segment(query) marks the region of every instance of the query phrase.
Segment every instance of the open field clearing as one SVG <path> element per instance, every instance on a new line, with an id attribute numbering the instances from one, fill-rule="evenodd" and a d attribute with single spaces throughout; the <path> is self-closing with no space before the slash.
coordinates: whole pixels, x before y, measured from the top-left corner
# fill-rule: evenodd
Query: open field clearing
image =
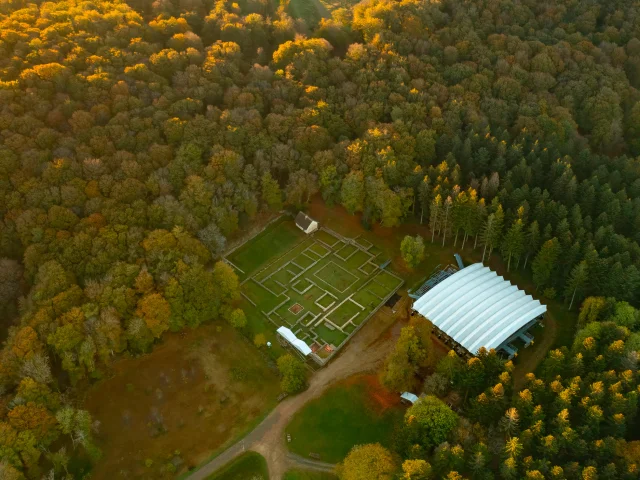
<path id="1" fill-rule="evenodd" d="M 307 458 L 311 452 L 319 454 L 322 461 L 336 463 L 342 460 L 354 445 L 379 442 L 388 446 L 394 430 L 401 423 L 406 407 L 400 404 L 399 395 L 384 390 L 380 385 L 375 375 L 353 377 L 332 387 L 321 396 L 311 401 L 296 414 L 286 430 L 293 437 L 288 449 Z"/>
<path id="2" fill-rule="evenodd" d="M 228 255 L 227 261 L 241 271 L 238 275 L 243 279 L 242 290 L 250 325 L 254 334 L 276 329 L 284 325 L 308 345 L 321 362 L 340 348 L 363 321 L 379 308 L 403 283 L 402 279 L 381 267 L 386 262 L 379 249 L 372 253 L 373 243 L 355 241 L 327 229 L 322 229 L 308 236 L 302 233 L 288 217 L 283 217 L 270 225 L 261 233 Z M 256 258 L 258 267 L 249 262 L 249 258 Z M 260 327 L 259 321 L 266 322 L 270 327 Z"/>
<path id="3" fill-rule="evenodd" d="M 263 456 L 255 452 L 247 452 L 236 459 L 216 473 L 208 477 L 208 480 L 268 480 L 269 476 L 266 462 Z"/>
<path id="4" fill-rule="evenodd" d="M 149 355 L 121 360 L 114 365 L 112 377 L 97 384 L 89 391 L 85 406 L 101 424 L 99 439 L 104 456 L 96 466 L 92 478 L 97 479 L 132 478 L 160 478 L 172 463 L 177 473 L 201 462 L 226 443 L 238 437 L 263 417 L 273 406 L 280 391 L 278 374 L 267 366 L 259 351 L 228 325 L 218 323 L 201 327 L 184 335 L 167 335 L 166 340 Z"/>

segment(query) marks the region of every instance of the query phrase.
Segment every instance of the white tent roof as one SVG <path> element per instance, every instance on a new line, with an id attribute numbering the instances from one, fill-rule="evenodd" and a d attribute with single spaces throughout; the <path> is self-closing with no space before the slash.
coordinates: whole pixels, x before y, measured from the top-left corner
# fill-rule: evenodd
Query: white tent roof
<path id="1" fill-rule="evenodd" d="M 309 355 L 312 351 L 310 347 L 303 341 L 297 338 L 295 334 L 289 329 L 283 326 L 282 326 L 277 329 L 277 333 L 278 333 L 283 337 L 305 356 Z"/>
<path id="2" fill-rule="evenodd" d="M 476 263 L 457 272 L 444 280 L 415 301 L 413 308 L 471 353 L 475 353 L 483 346 L 488 349 L 497 348 L 505 341 L 533 319 L 546 312 L 547 308 L 539 302 L 481 263 Z"/>
<path id="3" fill-rule="evenodd" d="M 413 404 L 414 403 L 418 400 L 418 397 L 414 394 L 409 392 L 405 392 L 401 394 L 401 398 L 409 401 Z"/>

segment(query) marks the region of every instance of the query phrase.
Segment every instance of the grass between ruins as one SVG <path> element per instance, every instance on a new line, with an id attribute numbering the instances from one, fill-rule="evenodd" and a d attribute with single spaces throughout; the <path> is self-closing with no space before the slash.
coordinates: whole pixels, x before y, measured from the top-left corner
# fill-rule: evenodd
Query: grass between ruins
<path id="1" fill-rule="evenodd" d="M 265 362 L 259 351 L 236 330 L 221 321 L 187 331 L 184 335 L 176 334 L 166 335 L 162 343 L 151 354 L 136 358 L 123 358 L 113 365 L 112 376 L 94 385 L 89 392 L 84 405 L 100 423 L 100 434 L 103 457 L 94 467 L 92 478 L 96 480 L 119 478 L 125 474 L 132 478 L 161 478 L 162 469 L 174 456 L 183 459 L 178 468 L 178 472 L 197 465 L 248 431 L 272 409 L 280 392 L 278 373 Z"/>
<path id="2" fill-rule="evenodd" d="M 271 333 L 269 340 L 275 343 L 273 333 L 280 325 L 289 328 L 321 357 L 325 358 L 340 347 L 366 318 L 378 309 L 403 283 L 402 278 L 379 267 L 385 260 L 378 248 L 369 241 L 355 241 L 323 228 L 309 236 L 300 231 L 290 217 L 280 217 L 258 235 L 229 254 L 226 260 L 237 269 L 242 283 L 243 307 L 247 314 L 250 328 L 256 333 Z"/>

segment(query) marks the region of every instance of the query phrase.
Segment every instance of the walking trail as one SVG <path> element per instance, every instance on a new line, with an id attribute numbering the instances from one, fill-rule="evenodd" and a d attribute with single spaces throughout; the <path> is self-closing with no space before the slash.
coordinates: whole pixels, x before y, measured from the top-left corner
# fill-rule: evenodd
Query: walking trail
<path id="1" fill-rule="evenodd" d="M 381 308 L 351 340 L 341 353 L 326 367 L 314 374 L 306 391 L 284 400 L 253 430 L 242 439 L 186 478 L 190 480 L 203 480 L 242 453 L 249 450 L 258 452 L 266 459 L 271 480 L 280 480 L 286 471 L 293 467 L 325 471 L 332 471 L 334 465 L 305 458 L 288 452 L 285 443 L 285 429 L 294 415 L 298 411 L 309 401 L 319 396 L 332 385 L 355 374 L 373 371 L 378 368 L 392 349 L 399 334 L 402 323 L 395 320 L 408 318 L 409 298 L 405 296 L 395 307 L 397 313 L 393 314 L 389 307 Z"/>
<path id="2" fill-rule="evenodd" d="M 516 365 L 514 376 L 514 385 L 513 390 L 515 396 L 517 392 L 523 389 L 526 383 L 526 375 L 530 372 L 534 372 L 538 366 L 545 358 L 555 341 L 558 333 L 558 327 L 557 322 L 552 312 L 548 310 L 544 322 L 545 334 L 543 338 L 540 342 L 536 342 L 534 350 L 531 355 L 519 359 Z"/>

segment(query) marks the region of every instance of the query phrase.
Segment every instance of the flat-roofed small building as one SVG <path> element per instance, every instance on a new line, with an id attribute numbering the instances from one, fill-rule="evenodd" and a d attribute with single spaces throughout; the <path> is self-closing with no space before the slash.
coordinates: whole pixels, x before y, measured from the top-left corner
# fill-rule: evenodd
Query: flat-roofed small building
<path id="1" fill-rule="evenodd" d="M 503 350 L 512 357 L 514 347 L 509 343 L 518 338 L 522 339 L 527 347 L 533 339 L 526 331 L 545 315 L 547 307 L 481 263 L 477 263 L 464 268 L 449 276 L 428 290 L 414 302 L 413 309 L 432 322 L 434 326 L 456 344 L 475 355 L 480 348 Z"/>

